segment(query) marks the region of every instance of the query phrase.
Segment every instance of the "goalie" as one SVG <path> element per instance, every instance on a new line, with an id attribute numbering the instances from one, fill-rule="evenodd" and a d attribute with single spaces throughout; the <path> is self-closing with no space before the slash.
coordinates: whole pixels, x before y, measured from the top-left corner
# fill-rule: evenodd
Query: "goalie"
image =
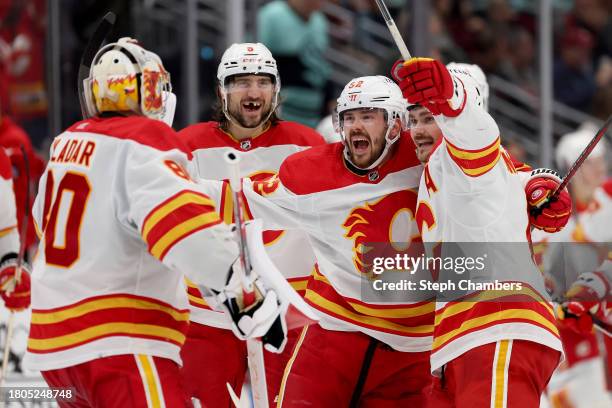
<path id="1" fill-rule="evenodd" d="M 180 351 L 189 325 L 189 312 L 183 273 L 209 290 L 228 308 L 237 333 L 244 337 L 264 335 L 279 316 L 279 303 L 274 292 L 261 285 L 254 302 L 245 306 L 236 263 L 238 249 L 232 229 L 221 221 L 212 201 L 185 171 L 190 155 L 182 146 L 171 128 L 175 99 L 171 91 L 170 77 L 158 56 L 142 47 L 133 39 L 123 38 L 100 49 L 94 57 L 89 76 L 84 82 L 84 102 L 88 118 L 73 125 L 55 139 L 50 150 L 50 160 L 42 178 L 33 211 L 34 220 L 42 239 L 32 276 L 32 317 L 25 364 L 29 369 L 40 370 L 49 386 L 75 389 L 75 404 L 91 406 L 190 406 L 179 379 Z"/>

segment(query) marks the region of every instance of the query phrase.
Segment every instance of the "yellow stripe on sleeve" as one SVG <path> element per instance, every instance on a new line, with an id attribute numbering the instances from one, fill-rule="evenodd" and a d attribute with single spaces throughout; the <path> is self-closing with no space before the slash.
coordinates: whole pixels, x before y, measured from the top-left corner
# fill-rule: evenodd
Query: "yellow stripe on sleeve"
<path id="1" fill-rule="evenodd" d="M 181 206 L 192 203 L 202 205 L 207 205 L 214 208 L 214 204 L 212 200 L 199 194 L 192 192 L 184 192 L 175 198 L 153 212 L 145 222 L 142 234 L 144 240 L 146 241 L 149 233 L 155 225 L 167 215 Z"/>

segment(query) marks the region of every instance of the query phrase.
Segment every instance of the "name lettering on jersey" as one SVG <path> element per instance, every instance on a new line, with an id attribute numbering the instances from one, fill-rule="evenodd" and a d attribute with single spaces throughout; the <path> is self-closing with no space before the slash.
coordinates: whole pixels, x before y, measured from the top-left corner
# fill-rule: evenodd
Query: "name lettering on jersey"
<path id="1" fill-rule="evenodd" d="M 436 223 L 435 216 L 432 208 L 427 202 L 423 201 L 419 201 L 416 212 L 416 220 L 418 228 L 421 234 L 422 234 L 425 228 L 430 231 L 435 227 Z"/>
<path id="2" fill-rule="evenodd" d="M 91 162 L 96 146 L 95 142 L 87 139 L 73 139 L 71 138 L 54 140 L 50 162 L 57 163 L 75 164 L 86 167 L 90 167 Z"/>
<path id="3" fill-rule="evenodd" d="M 398 251 L 406 251 L 410 242 L 420 242 L 421 238 L 414 224 L 414 209 L 416 208 L 417 194 L 414 190 L 402 190 L 390 194 L 372 203 L 367 202 L 363 205 L 352 210 L 342 225 L 345 231 L 344 237 L 353 240 L 353 264 L 358 272 L 369 277 L 373 277 L 372 266 L 365 258 L 366 254 L 373 248 L 368 244 L 379 243 L 402 243 L 403 246 L 394 245 L 394 249 Z M 373 259 L 370 254 L 367 259 Z"/>
<path id="4" fill-rule="evenodd" d="M 424 177 L 425 185 L 427 189 L 428 195 L 431 197 L 432 194 L 438 191 L 438 189 L 434 182 L 432 178 L 427 164 L 424 168 Z"/>

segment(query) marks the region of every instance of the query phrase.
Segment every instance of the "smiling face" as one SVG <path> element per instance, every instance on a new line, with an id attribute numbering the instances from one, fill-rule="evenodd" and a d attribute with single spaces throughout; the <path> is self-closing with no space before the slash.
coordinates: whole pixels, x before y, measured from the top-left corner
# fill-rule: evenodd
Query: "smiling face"
<path id="1" fill-rule="evenodd" d="M 361 168 L 366 168 L 374 163 L 380 156 L 385 148 L 386 142 L 385 137 L 387 130 L 387 121 L 385 112 L 381 109 L 369 108 L 360 108 L 346 111 L 341 114 L 341 124 L 352 163 Z M 395 123 L 390 133 L 391 138 L 396 136 L 400 129 L 399 123 Z"/>
<path id="2" fill-rule="evenodd" d="M 416 146 L 416 154 L 418 159 L 423 163 L 427 162 L 435 144 L 443 134 L 437 125 L 432 114 L 426 108 L 419 106 L 413 106 L 409 113 L 409 125 L 412 138 Z"/>
<path id="3" fill-rule="evenodd" d="M 267 75 L 239 75 L 230 78 L 226 88 L 227 94 L 227 110 L 229 114 L 240 126 L 250 129 L 259 127 L 269 116 L 272 106 L 272 101 L 275 90 L 275 86 L 272 78 Z"/>

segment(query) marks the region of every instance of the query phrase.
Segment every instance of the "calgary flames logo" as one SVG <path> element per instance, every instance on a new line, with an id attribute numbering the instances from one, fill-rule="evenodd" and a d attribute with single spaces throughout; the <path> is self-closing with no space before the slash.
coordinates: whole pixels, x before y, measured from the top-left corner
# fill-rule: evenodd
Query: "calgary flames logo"
<path id="1" fill-rule="evenodd" d="M 414 216 L 417 200 L 417 193 L 413 190 L 403 190 L 388 195 L 373 203 L 367 203 L 363 206 L 353 209 L 343 224 L 345 231 L 345 237 L 353 240 L 353 262 L 356 269 L 361 273 L 369 277 L 373 275 L 371 270 L 372 266 L 371 261 L 374 257 L 383 256 L 392 256 L 396 254 L 406 252 L 411 242 L 421 242 L 420 235 L 417 230 Z"/>
<path id="2" fill-rule="evenodd" d="M 143 77 L 144 101 L 144 108 L 146 111 L 153 112 L 159 111 L 162 107 L 161 83 L 162 77 L 162 72 L 144 69 L 142 79 Z"/>
<path id="3" fill-rule="evenodd" d="M 269 195 L 273 193 L 279 186 L 279 179 L 277 174 L 273 172 L 262 171 L 253 174 L 249 176 L 253 182 L 253 187 L 255 192 L 264 197 Z"/>
<path id="4" fill-rule="evenodd" d="M 248 177 L 253 181 L 253 188 L 255 192 L 264 197 L 274 192 L 279 186 L 279 179 L 277 173 L 270 171 L 261 171 L 252 174 Z M 268 230 L 263 232 L 263 241 L 265 245 L 270 245 L 275 242 L 283 235 L 284 231 L 280 230 Z"/>

